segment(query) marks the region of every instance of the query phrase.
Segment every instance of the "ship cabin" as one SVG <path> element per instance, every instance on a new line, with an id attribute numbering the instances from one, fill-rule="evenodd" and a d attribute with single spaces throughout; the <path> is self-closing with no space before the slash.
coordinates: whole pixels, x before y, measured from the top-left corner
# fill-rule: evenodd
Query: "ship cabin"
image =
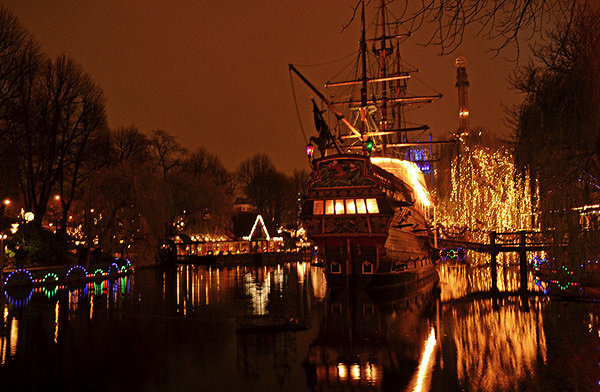
<path id="1" fill-rule="evenodd" d="M 380 262 L 386 251 L 384 246 L 395 216 L 401 213 L 402 207 L 409 207 L 428 221 L 433 215 L 433 209 L 422 173 L 413 162 L 387 158 L 372 158 L 360 155 L 332 155 L 313 161 L 314 169 L 301 215 L 309 238 L 316 243 L 325 262 L 330 274 L 364 275 L 377 273 L 380 269 Z"/>

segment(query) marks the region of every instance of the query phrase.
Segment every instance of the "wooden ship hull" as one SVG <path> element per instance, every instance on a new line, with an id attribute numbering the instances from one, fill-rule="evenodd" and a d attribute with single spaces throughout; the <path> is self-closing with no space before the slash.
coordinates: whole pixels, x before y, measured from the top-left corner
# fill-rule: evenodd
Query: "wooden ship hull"
<path id="1" fill-rule="evenodd" d="M 412 287 L 416 282 L 430 280 L 433 274 L 437 276 L 435 261 L 437 253 L 434 245 L 432 220 L 434 211 L 428 197 L 422 174 L 414 163 L 392 158 L 371 158 L 365 155 L 339 154 L 324 157 L 313 162 L 313 172 L 301 215 L 308 237 L 317 245 L 329 287 L 348 289 L 374 289 L 395 286 L 400 289 Z"/>

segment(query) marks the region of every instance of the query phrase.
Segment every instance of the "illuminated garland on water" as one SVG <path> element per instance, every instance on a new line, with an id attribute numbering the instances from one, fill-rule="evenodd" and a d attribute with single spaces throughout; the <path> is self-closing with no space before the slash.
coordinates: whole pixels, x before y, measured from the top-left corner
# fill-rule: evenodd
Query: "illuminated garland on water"
<path id="1" fill-rule="evenodd" d="M 104 271 L 102 269 L 98 268 L 98 270 L 97 268 L 93 275 L 95 277 L 100 277 L 104 276 Z"/>
<path id="2" fill-rule="evenodd" d="M 4 295 L 8 302 L 12 304 L 17 308 L 21 308 L 26 306 L 30 302 L 33 295 L 34 291 L 35 290 L 31 289 L 28 294 L 25 298 L 18 299 L 11 296 L 8 292 L 9 291 L 4 291 Z"/>
<path id="3" fill-rule="evenodd" d="M 4 282 L 4 286 L 6 287 L 13 276 L 20 274 L 24 274 L 29 277 L 29 282 L 30 284 L 34 283 L 34 279 L 30 271 L 29 271 L 25 269 L 17 269 L 10 273 L 7 277 Z"/>
<path id="4" fill-rule="evenodd" d="M 535 271 L 540 272 L 543 265 L 547 265 L 550 273 L 555 274 L 559 273 L 563 271 L 568 276 L 574 275 L 574 272 L 568 269 L 566 266 L 562 265 L 558 270 L 554 270 L 547 259 L 541 259 L 537 256 L 535 256 L 533 262 L 533 266 Z M 583 290 L 581 283 L 577 282 L 562 282 L 557 279 L 551 279 L 547 281 L 550 283 L 555 284 L 563 291 L 571 287 L 579 287 L 580 290 Z M 543 281 L 539 277 L 535 277 L 534 283 L 540 287 Z M 546 295 L 549 289 L 542 289 Z M 584 267 L 583 263 L 580 267 Z M 591 259 L 587 261 L 590 263 Z"/>
<path id="5" fill-rule="evenodd" d="M 464 248 L 460 247 L 456 249 L 448 249 L 444 248 L 440 250 L 440 256 L 442 260 L 443 261 L 444 261 L 449 258 L 452 259 L 456 259 L 459 261 L 464 261 L 466 257 L 466 252 Z"/>
<path id="6" fill-rule="evenodd" d="M 48 272 L 42 280 L 43 283 L 51 283 L 50 280 L 51 279 L 54 281 L 58 281 L 58 275 L 52 272 L 49 273 Z"/>
<path id="7" fill-rule="evenodd" d="M 56 286 L 50 286 L 53 288 L 47 287 L 42 287 L 42 291 L 47 298 L 49 299 L 53 297 L 57 294 L 58 290 L 58 286 L 54 285 Z"/>
<path id="8" fill-rule="evenodd" d="M 120 270 L 117 264 L 116 263 L 112 263 L 109 267 L 107 271 L 108 275 L 115 274 L 119 273 L 119 269 Z"/>
<path id="9" fill-rule="evenodd" d="M 69 278 L 70 274 L 76 270 L 80 270 L 83 271 L 85 277 L 86 276 L 87 278 L 88 274 L 87 271 L 83 266 L 77 265 L 73 265 L 68 271 L 66 275 L 67 278 Z"/>

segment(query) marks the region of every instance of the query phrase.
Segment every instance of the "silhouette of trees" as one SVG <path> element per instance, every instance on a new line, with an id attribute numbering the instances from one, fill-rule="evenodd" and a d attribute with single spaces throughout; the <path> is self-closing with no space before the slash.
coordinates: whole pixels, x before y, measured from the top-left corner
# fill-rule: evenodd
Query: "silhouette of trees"
<path id="1" fill-rule="evenodd" d="M 4 169 L 0 184 L 0 198 L 20 193 L 26 210 L 36 214 L 32 229 L 46 239 L 55 235 L 46 230 L 50 223 L 66 244 L 69 238 L 82 241 L 88 249 L 98 244 L 105 252 L 136 253 L 139 261 L 152 262 L 165 236 L 181 233 L 200 233 L 223 234 L 230 229 L 233 199 L 239 187 L 266 218 L 278 225 L 285 222 L 295 222 L 298 214 L 296 200 L 303 195 L 307 172 L 295 172 L 293 179 L 278 171 L 268 156 L 259 154 L 242 163 L 236 175 L 229 173 L 217 156 L 200 147 L 190 154 L 168 131 L 157 129 L 147 135 L 134 126 L 108 130 L 103 90 L 80 65 L 65 54 L 51 60 L 44 55 L 39 45 L 9 12 L 0 6 L 0 169 Z M 38 253 L 44 255 L 44 248 L 40 242 Z M 0 216 L 4 211 L 3 203 L 0 207 Z"/>
<path id="2" fill-rule="evenodd" d="M 50 198 L 56 189 L 60 193 L 63 212 L 61 229 L 64 229 L 70 207 L 80 186 L 93 171 L 107 163 L 105 159 L 108 143 L 103 91 L 82 68 L 71 59 L 65 56 L 60 56 L 54 61 L 46 60 L 40 68 L 34 85 L 35 89 L 31 101 L 22 102 L 22 115 L 14 117 L 15 130 L 14 147 L 21 152 L 19 162 L 21 169 L 21 187 L 26 207 L 34 211 L 36 227 L 40 227 Z"/>
<path id="3" fill-rule="evenodd" d="M 597 32 L 600 27 L 600 14 L 598 10 L 587 9 L 578 11 L 571 24 L 562 24 L 552 35 L 549 43 L 535 49 L 537 63 L 531 63 L 516 73 L 513 82 L 514 86 L 525 94 L 525 100 L 513 109 L 516 141 L 516 162 L 523 171 L 529 170 L 535 186 L 539 186 L 539 204 L 543 227 L 552 230 L 559 240 L 568 236 L 571 245 L 580 240 L 578 250 L 598 243 L 598 239 L 580 235 L 581 217 L 579 207 L 600 201 L 600 116 L 597 108 L 600 97 L 600 62 L 597 57 L 600 52 L 600 37 Z"/>
<path id="4" fill-rule="evenodd" d="M 405 2 L 393 2 L 399 5 L 395 11 L 394 17 L 389 17 L 388 22 L 394 21 L 403 26 L 403 31 L 414 32 L 425 27 L 433 29 L 425 45 L 439 45 L 441 54 L 450 54 L 462 44 L 466 29 L 471 26 L 476 29 L 476 34 L 486 39 L 490 42 L 492 50 L 497 52 L 507 47 L 514 47 L 518 53 L 520 45 L 520 39 L 529 42 L 537 37 L 541 37 L 547 27 L 558 21 L 569 23 L 577 9 L 582 9 L 588 7 L 590 2 L 578 0 L 529 0 L 525 1 L 503 0 L 474 0 L 470 1 L 456 0 L 430 0 L 412 6 Z"/>
<path id="5" fill-rule="evenodd" d="M 158 129 L 152 132 L 149 145 L 151 157 L 154 161 L 154 165 L 162 170 L 163 176 L 167 177 L 168 172 L 180 170 L 187 152 L 177 141 L 175 137 L 162 130 Z"/>
<path id="6" fill-rule="evenodd" d="M 19 193 L 18 187 L 14 185 L 19 183 L 19 167 L 17 163 L 20 152 L 13 143 L 17 131 L 14 118 L 19 115 L 19 101 L 27 100 L 39 68 L 43 60 L 43 55 L 39 45 L 13 15 L 7 10 L 0 6 L 0 169 L 3 173 L 0 177 L 0 198 L 4 199 L 8 197 L 15 201 Z"/>
<path id="7" fill-rule="evenodd" d="M 190 173 L 197 177 L 205 175 L 212 177 L 216 185 L 223 188 L 226 194 L 231 198 L 235 194 L 236 184 L 234 176 L 226 170 L 219 158 L 215 155 L 210 153 L 203 147 L 199 147 L 184 160 L 183 165 L 183 170 L 188 173 Z"/>
<path id="8" fill-rule="evenodd" d="M 257 153 L 252 157 L 242 162 L 237 170 L 237 174 L 241 189 L 245 195 L 256 207 L 258 211 L 266 219 L 279 226 L 286 220 L 290 220 L 290 214 L 293 214 L 294 208 L 294 204 L 297 198 L 292 180 L 282 173 L 276 170 L 275 166 L 270 158 L 265 153 Z"/>
<path id="9" fill-rule="evenodd" d="M 114 156 L 113 160 L 116 162 L 121 162 L 125 160 L 139 164 L 140 164 L 150 161 L 150 152 L 149 148 L 150 142 L 149 138 L 136 127 L 134 126 L 129 126 L 127 127 L 120 127 L 111 133 L 112 145 L 114 149 Z"/>

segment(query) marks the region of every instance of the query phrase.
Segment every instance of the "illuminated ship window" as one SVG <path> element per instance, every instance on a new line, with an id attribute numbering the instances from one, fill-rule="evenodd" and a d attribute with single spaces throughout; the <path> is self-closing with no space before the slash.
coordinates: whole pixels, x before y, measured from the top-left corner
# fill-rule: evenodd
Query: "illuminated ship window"
<path id="1" fill-rule="evenodd" d="M 367 211 L 372 214 L 376 214 L 380 212 L 379 211 L 377 201 L 375 198 L 367 198 L 366 201 Z"/>
<path id="2" fill-rule="evenodd" d="M 344 200 L 336 200 L 335 203 L 335 213 L 338 214 L 343 214 L 345 213 L 344 204 Z"/>
<path id="3" fill-rule="evenodd" d="M 365 274 L 373 274 L 373 264 L 370 262 L 365 260 L 362 264 L 362 273 Z"/>
<path id="4" fill-rule="evenodd" d="M 335 261 L 333 261 L 330 265 L 330 269 L 332 274 L 341 274 L 341 265 L 339 262 Z"/>
<path id="5" fill-rule="evenodd" d="M 325 205 L 325 214 L 330 215 L 334 214 L 334 200 L 326 200 Z"/>
<path id="6" fill-rule="evenodd" d="M 367 211 L 364 199 L 356 199 L 356 205 L 357 213 L 360 214 L 366 214 L 367 212 Z"/>
<path id="7" fill-rule="evenodd" d="M 316 215 L 322 215 L 323 213 L 323 201 L 321 200 L 315 200 L 313 203 L 313 214 Z"/>
<path id="8" fill-rule="evenodd" d="M 346 214 L 356 214 L 356 208 L 355 203 L 353 199 L 347 199 L 346 201 L 345 199 Z"/>

